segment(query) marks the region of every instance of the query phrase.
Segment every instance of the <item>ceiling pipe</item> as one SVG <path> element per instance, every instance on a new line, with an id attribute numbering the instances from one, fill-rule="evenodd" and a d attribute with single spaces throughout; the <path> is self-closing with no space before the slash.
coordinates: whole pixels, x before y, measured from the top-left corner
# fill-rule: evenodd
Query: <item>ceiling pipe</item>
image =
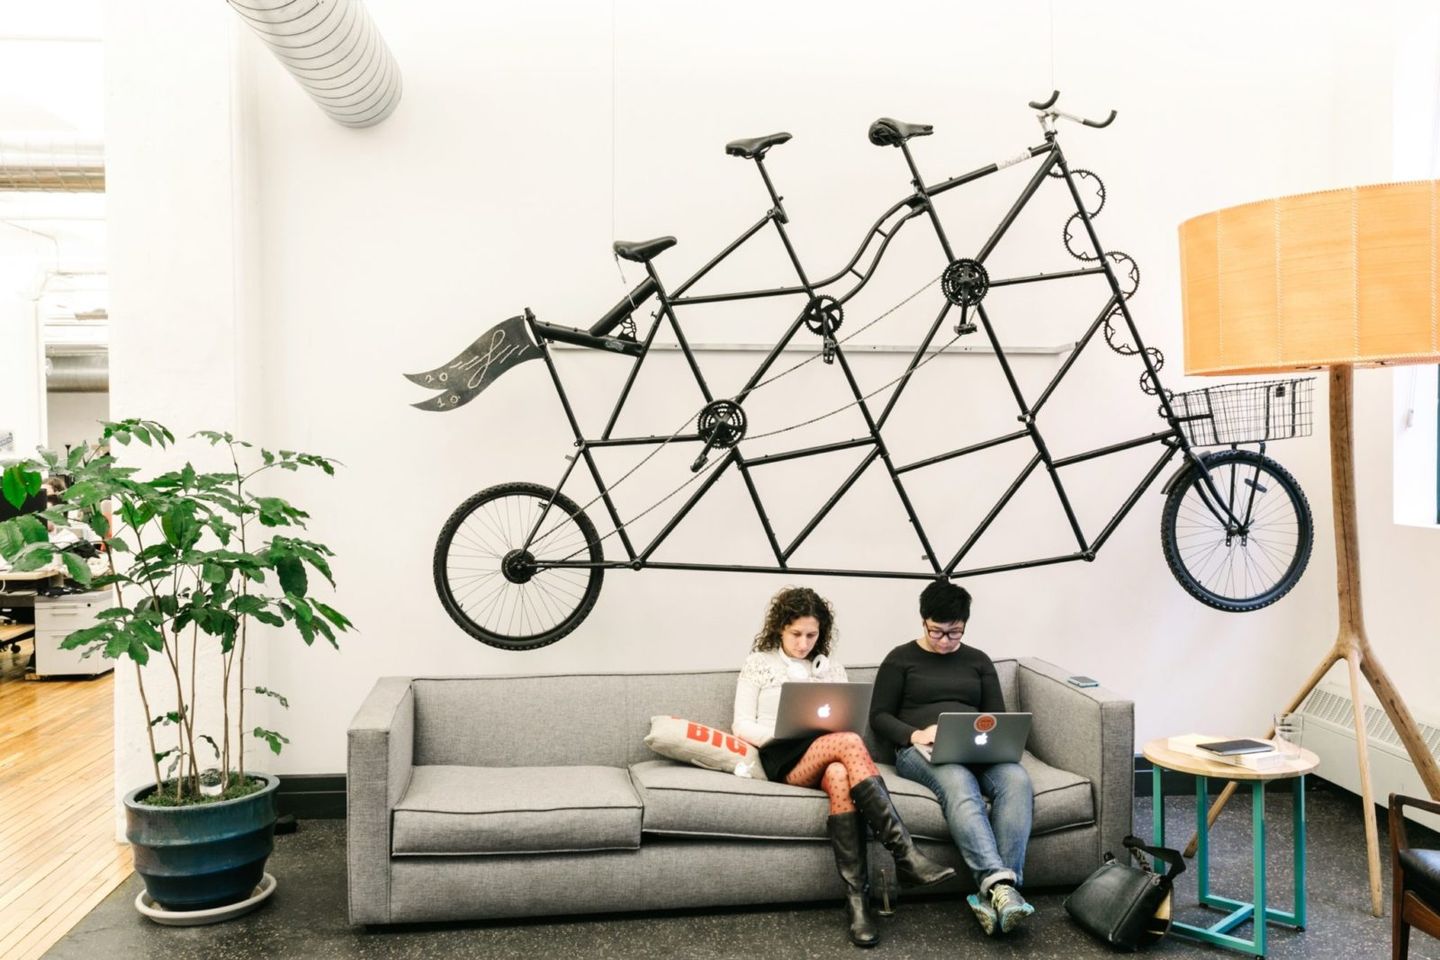
<path id="1" fill-rule="evenodd" d="M 397 106 L 402 93 L 401 70 L 360 0 L 227 0 L 324 112 L 341 125 L 353 127 L 373 126 L 385 119 Z"/>
<path id="2" fill-rule="evenodd" d="M 22 135 L 7 134 L 0 137 L 0 191 L 94 193 L 103 193 L 105 189 L 104 144 L 100 140 L 72 137 L 58 137 L 52 134 Z"/>
<path id="3" fill-rule="evenodd" d="M 103 349 L 82 351 L 76 350 L 57 351 L 47 347 L 46 356 L 46 391 L 54 393 L 103 393 L 109 391 L 108 352 Z"/>

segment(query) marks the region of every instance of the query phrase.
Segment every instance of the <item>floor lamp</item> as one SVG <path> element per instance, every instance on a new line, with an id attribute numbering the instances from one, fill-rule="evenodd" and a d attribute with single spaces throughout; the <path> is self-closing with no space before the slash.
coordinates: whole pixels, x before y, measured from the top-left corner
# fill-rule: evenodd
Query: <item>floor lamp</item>
<path id="1" fill-rule="evenodd" d="M 1284 711 L 1294 711 L 1337 661 L 1347 663 L 1363 797 L 1372 913 L 1383 915 L 1378 841 L 1360 689 L 1362 675 L 1374 691 L 1432 797 L 1440 800 L 1440 771 L 1404 701 L 1377 659 L 1363 623 L 1354 480 L 1353 421 L 1353 370 L 1358 366 L 1440 362 L 1440 180 L 1350 188 L 1262 201 L 1206 214 L 1183 223 L 1180 230 L 1186 373 L 1206 375 L 1272 373 L 1328 368 L 1331 460 L 1339 617 L 1337 639 Z M 1235 790 L 1233 782 L 1219 796 L 1208 813 L 1211 824 Z"/>

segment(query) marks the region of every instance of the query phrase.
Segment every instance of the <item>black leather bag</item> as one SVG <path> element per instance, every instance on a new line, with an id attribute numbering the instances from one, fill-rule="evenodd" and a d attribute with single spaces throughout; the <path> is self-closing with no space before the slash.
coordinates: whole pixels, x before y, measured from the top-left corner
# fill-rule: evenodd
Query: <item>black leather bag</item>
<path id="1" fill-rule="evenodd" d="M 1137 837 L 1125 837 L 1124 844 L 1141 866 L 1118 861 L 1108 852 L 1105 862 L 1066 899 L 1063 907 L 1079 925 L 1093 935 L 1118 949 L 1134 951 L 1158 941 L 1170 929 L 1169 899 L 1174 878 L 1184 871 L 1185 865 L 1179 852 L 1168 848 L 1145 846 Z M 1146 854 L 1168 865 L 1164 873 L 1157 873 L 1142 854 Z"/>

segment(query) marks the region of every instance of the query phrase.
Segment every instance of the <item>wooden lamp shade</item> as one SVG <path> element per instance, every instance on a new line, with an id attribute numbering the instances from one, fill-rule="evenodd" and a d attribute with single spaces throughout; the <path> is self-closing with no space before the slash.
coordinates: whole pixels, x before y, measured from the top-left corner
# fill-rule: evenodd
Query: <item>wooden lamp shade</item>
<path id="1" fill-rule="evenodd" d="M 1358 366 L 1440 362 L 1440 180 L 1357 187 L 1265 200 L 1197 216 L 1179 227 L 1186 372 L 1190 374 L 1255 374 L 1328 367 L 1332 496 L 1335 537 L 1339 623 L 1336 640 L 1283 712 L 1294 712 L 1335 663 L 1344 662 L 1348 668 L 1364 811 L 1372 913 L 1382 915 L 1383 901 L 1361 682 L 1368 680 L 1432 798 L 1440 799 L 1440 768 L 1401 695 L 1383 669 L 1368 638 L 1363 620 L 1354 470 L 1353 369 Z M 1208 812 L 1211 824 L 1235 789 L 1230 784 Z"/>
<path id="2" fill-rule="evenodd" d="M 1357 187 L 1265 200 L 1203 214 L 1180 225 L 1180 240 L 1186 373 L 1192 374 L 1248 374 L 1345 365 L 1440 363 L 1440 205 L 1440 180 Z"/>

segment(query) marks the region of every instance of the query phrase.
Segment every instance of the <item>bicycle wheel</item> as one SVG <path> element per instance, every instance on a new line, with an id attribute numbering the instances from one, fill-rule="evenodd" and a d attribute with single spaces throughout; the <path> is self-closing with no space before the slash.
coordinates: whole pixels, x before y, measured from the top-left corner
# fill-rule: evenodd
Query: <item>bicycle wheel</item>
<path id="1" fill-rule="evenodd" d="M 433 566 L 437 592 L 447 613 L 465 631 L 483 643 L 509 650 L 530 650 L 552 643 L 568 634 L 585 619 L 596 601 L 603 579 L 602 567 L 547 567 L 545 561 L 604 561 L 600 539 L 591 520 L 572 500 L 544 486 L 527 483 L 508 483 L 484 489 L 463 502 L 444 523 L 435 548 Z"/>
<path id="2" fill-rule="evenodd" d="M 1229 450 L 1201 456 L 1214 490 L 1204 481 L 1202 472 L 1193 467 L 1170 488 L 1162 513 L 1161 538 L 1167 564 L 1184 589 L 1201 602 L 1227 612 L 1247 612 L 1271 605 L 1291 590 L 1304 572 L 1313 546 L 1312 518 L 1307 499 L 1293 476 L 1276 462 L 1250 450 Z"/>

